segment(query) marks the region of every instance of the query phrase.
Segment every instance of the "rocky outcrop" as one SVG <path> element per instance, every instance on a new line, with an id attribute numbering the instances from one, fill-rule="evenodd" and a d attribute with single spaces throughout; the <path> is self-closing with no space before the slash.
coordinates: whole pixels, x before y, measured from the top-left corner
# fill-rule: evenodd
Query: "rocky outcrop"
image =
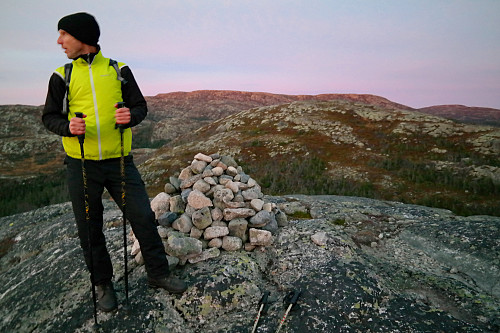
<path id="1" fill-rule="evenodd" d="M 282 301 L 292 290 L 302 291 L 297 303 L 285 320 L 282 332 L 499 332 L 498 312 L 500 301 L 499 277 L 500 273 L 500 218 L 488 216 L 460 217 L 445 210 L 356 197 L 288 195 L 280 197 L 263 197 L 289 216 L 289 225 L 279 228 L 272 245 L 252 251 L 222 251 L 218 257 L 177 267 L 172 273 L 186 281 L 190 288 L 183 294 L 178 296 L 147 288 L 144 268 L 129 257 L 130 312 L 124 311 L 123 260 L 121 213 L 112 202 L 104 201 L 107 240 L 115 270 L 114 280 L 120 306 L 116 312 L 98 314 L 99 322 L 105 332 L 249 332 L 259 309 L 259 301 L 266 290 L 270 292 L 270 308 L 260 319 L 257 332 L 275 332 L 286 309 Z M 61 204 L 0 219 L 0 332 L 88 332 L 93 323 L 89 276 L 84 267 L 70 204 Z"/>
<path id="2" fill-rule="evenodd" d="M 28 178 L 41 172 L 49 172 L 54 170 L 54 162 L 56 161 L 62 164 L 62 154 L 59 148 L 61 145 L 61 139 L 55 135 L 50 134 L 43 126 L 41 121 L 42 107 L 15 105 L 0 105 L 0 113 L 2 116 L 2 127 L 0 130 L 0 176 L 14 177 L 19 176 Z"/>

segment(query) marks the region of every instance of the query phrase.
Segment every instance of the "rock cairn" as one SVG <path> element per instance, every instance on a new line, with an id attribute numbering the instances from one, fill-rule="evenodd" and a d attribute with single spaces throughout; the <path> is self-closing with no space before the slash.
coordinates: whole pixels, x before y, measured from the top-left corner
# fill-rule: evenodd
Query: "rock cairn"
<path id="1" fill-rule="evenodd" d="M 158 232 L 163 241 L 170 265 L 193 263 L 220 256 L 220 250 L 233 251 L 244 250 L 251 251 L 258 247 L 265 247 L 273 244 L 273 236 L 280 227 L 288 224 L 286 214 L 279 210 L 274 203 L 266 203 L 261 188 L 253 178 L 243 172 L 232 157 L 217 154 L 207 155 L 198 152 L 189 166 L 181 170 L 178 176 L 171 176 L 163 192 L 159 193 L 150 203 L 158 223 Z M 143 263 L 139 242 L 133 235 L 134 244 L 131 252 L 139 264 Z"/>

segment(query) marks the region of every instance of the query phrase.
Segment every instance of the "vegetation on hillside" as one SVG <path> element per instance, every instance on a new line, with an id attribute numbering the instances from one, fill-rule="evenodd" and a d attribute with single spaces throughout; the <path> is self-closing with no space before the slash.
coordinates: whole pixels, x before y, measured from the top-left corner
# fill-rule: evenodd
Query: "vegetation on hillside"
<path id="1" fill-rule="evenodd" d="M 0 186 L 0 216 L 6 216 L 18 213 L 32 210 L 49 205 L 69 201 L 69 196 L 67 187 L 65 170 L 61 170 L 53 174 L 47 175 L 42 175 L 23 180 L 11 179 L 2 179 Z"/>
<path id="2" fill-rule="evenodd" d="M 271 195 L 297 194 L 318 195 L 330 194 L 334 195 L 355 196 L 395 201 L 432 207 L 448 209 L 459 215 L 485 215 L 500 216 L 498 201 L 500 197 L 500 185 L 492 183 L 491 179 L 473 179 L 461 173 L 455 173 L 448 171 L 438 171 L 424 163 L 415 163 L 406 159 L 396 158 L 388 158 L 380 163 L 380 167 L 392 171 L 399 180 L 393 190 L 389 191 L 384 187 L 377 185 L 376 180 L 370 181 L 358 181 L 346 178 L 333 178 L 326 168 L 327 163 L 319 157 L 312 157 L 291 162 L 283 160 L 264 160 L 257 164 L 249 163 L 242 163 L 244 170 L 253 176 L 262 187 L 264 192 Z"/>

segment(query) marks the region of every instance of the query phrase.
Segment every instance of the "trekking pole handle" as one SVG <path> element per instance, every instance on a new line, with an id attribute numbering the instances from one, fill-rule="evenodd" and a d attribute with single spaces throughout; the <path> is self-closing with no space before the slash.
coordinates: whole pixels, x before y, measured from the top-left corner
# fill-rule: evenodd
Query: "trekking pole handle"
<path id="1" fill-rule="evenodd" d="M 85 134 L 79 134 L 81 135 L 77 135 L 78 139 L 81 144 L 83 143 L 85 138 Z M 82 118 L 83 120 L 83 116 L 84 116 L 82 112 L 75 112 L 75 116 L 78 118 Z"/>
<path id="2" fill-rule="evenodd" d="M 259 304 L 263 305 L 262 309 L 262 313 L 264 314 L 268 312 L 267 311 L 270 305 L 268 299 L 270 295 L 270 293 L 269 291 L 265 291 L 259 303 Z"/>
<path id="3" fill-rule="evenodd" d="M 259 303 L 260 304 L 267 304 L 268 302 L 268 298 L 270 294 L 270 292 L 269 291 L 265 291 Z"/>
<path id="4" fill-rule="evenodd" d="M 120 129 L 120 132 L 123 132 L 125 128 L 124 125 L 125 124 L 119 124 L 115 123 L 115 129 Z M 126 107 L 125 106 L 125 102 L 117 102 L 116 107 L 117 109 L 122 108 Z"/>
<path id="5" fill-rule="evenodd" d="M 299 297 L 301 293 L 301 291 L 294 290 L 296 291 L 291 292 L 286 296 L 285 297 L 283 301 L 286 304 L 292 305 L 292 306 L 296 304 Z"/>

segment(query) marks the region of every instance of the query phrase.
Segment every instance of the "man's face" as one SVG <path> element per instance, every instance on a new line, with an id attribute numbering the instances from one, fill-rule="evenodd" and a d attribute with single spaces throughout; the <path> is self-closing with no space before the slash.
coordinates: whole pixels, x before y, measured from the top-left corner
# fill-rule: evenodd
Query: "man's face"
<path id="1" fill-rule="evenodd" d="M 59 37 L 56 42 L 61 45 L 69 59 L 74 59 L 84 53 L 84 46 L 85 44 L 78 40 L 74 37 L 65 31 L 61 29 L 59 32 Z"/>

